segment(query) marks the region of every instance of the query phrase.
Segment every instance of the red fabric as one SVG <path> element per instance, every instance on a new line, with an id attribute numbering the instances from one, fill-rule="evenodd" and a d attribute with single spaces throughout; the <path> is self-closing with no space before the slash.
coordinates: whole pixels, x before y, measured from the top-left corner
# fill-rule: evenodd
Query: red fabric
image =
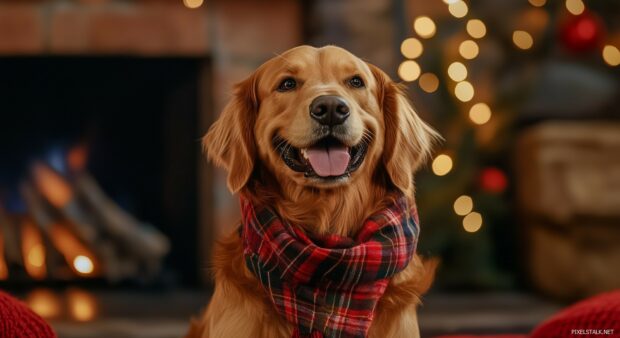
<path id="1" fill-rule="evenodd" d="M 528 338 L 528 335 L 512 334 L 505 334 L 503 335 L 451 335 L 435 337 L 436 338 Z"/>
<path id="2" fill-rule="evenodd" d="M 242 235 L 246 264 L 268 293 L 278 312 L 296 327 L 293 337 L 330 338 L 366 337 L 373 318 L 376 303 L 383 294 L 391 277 L 405 268 L 415 252 L 418 232 L 418 225 L 415 208 L 408 203 L 406 196 L 399 196 L 388 206 L 368 218 L 355 238 L 351 238 L 332 235 L 320 238 L 312 238 L 298 227 L 280 219 L 278 215 L 268 206 L 254 205 L 247 199 L 242 197 Z"/>
<path id="3" fill-rule="evenodd" d="M 529 337 L 534 338 L 545 338 L 552 337 L 557 338 L 572 337 L 570 338 L 581 337 L 585 338 L 594 337 L 620 337 L 620 290 L 606 293 L 587 299 L 575 304 L 555 315 L 538 326 Z M 605 332 L 601 330 L 609 330 Z"/>
<path id="4" fill-rule="evenodd" d="M 5 338 L 55 338 L 56 335 L 48 324 L 25 305 L 7 294 L 0 291 L 0 337 Z"/>

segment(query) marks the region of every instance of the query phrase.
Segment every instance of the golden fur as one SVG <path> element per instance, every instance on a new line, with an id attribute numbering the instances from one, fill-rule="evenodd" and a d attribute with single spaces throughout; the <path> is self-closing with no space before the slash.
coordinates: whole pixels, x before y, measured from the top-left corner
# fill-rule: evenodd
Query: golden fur
<path id="1" fill-rule="evenodd" d="M 384 206 L 393 191 L 397 189 L 406 194 L 413 204 L 414 192 L 413 172 L 426 160 L 437 134 L 418 117 L 400 88 L 384 72 L 338 47 L 330 46 L 319 48 L 300 46 L 268 61 L 247 79 L 238 84 L 234 96 L 202 141 L 210 159 L 228 171 L 228 187 L 233 192 L 240 192 L 275 208 L 281 217 L 316 234 L 353 235 L 368 216 Z M 206 312 L 198 320 L 193 320 L 188 337 L 195 338 L 227 337 L 289 338 L 293 327 L 277 314 L 266 293 L 245 266 L 240 239 L 236 231 L 218 242 L 213 257 L 215 291 Z M 273 139 L 276 134 L 295 147 L 308 147 L 312 142 L 311 119 L 307 111 L 311 101 L 319 95 L 337 95 L 346 99 L 350 106 L 345 143 L 350 146 L 363 142 L 369 143 L 364 163 L 347 179 L 334 184 L 313 181 L 287 167 L 273 147 Z M 376 316 L 370 329 L 369 337 L 415 337 L 419 335 L 416 314 L 419 298 L 430 286 L 436 262 L 428 261 L 424 265 L 417 255 L 405 270 L 395 276 L 377 306 Z M 276 90 L 285 77 L 294 77 L 300 83 L 294 91 L 283 93 Z M 361 76 L 365 84 L 365 88 L 350 88 L 346 80 L 355 75 Z"/>

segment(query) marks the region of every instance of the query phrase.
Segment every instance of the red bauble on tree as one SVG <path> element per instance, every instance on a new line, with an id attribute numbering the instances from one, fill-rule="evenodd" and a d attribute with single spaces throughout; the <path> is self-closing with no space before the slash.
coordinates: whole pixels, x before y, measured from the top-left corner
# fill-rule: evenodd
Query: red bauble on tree
<path id="1" fill-rule="evenodd" d="M 573 16 L 564 22 L 564 23 L 560 28 L 560 38 L 562 43 L 565 48 L 574 53 L 587 52 L 596 50 L 603 39 L 604 33 L 604 27 L 600 18 L 592 12 L 585 12 L 582 14 L 577 16 Z"/>
<path id="2" fill-rule="evenodd" d="M 500 193 L 504 192 L 508 184 L 508 180 L 505 173 L 501 170 L 497 168 L 493 167 L 487 167 L 482 170 L 480 174 L 479 180 L 480 188 L 486 192 L 495 193 Z"/>

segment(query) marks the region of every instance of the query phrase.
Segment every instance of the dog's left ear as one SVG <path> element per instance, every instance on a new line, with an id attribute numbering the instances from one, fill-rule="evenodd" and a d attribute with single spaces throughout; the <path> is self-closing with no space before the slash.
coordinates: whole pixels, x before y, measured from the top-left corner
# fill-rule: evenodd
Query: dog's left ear
<path id="1" fill-rule="evenodd" d="M 203 138 L 203 147 L 209 158 L 218 166 L 222 167 L 228 171 L 227 186 L 232 193 L 237 192 L 246 185 L 253 171 L 256 153 L 253 129 L 258 111 L 258 98 L 256 93 L 257 77 L 256 73 L 235 86 L 234 96 L 228 103 L 220 115 Z"/>
<path id="2" fill-rule="evenodd" d="M 413 174 L 430 156 L 433 144 L 440 138 L 439 134 L 424 122 L 417 114 L 407 98 L 402 86 L 394 83 L 389 76 L 377 67 L 369 64 L 371 70 L 377 82 L 378 99 L 382 107 L 385 126 L 385 138 L 383 156 L 383 164 L 393 184 L 406 194 L 412 194 L 414 189 L 413 182 Z"/>

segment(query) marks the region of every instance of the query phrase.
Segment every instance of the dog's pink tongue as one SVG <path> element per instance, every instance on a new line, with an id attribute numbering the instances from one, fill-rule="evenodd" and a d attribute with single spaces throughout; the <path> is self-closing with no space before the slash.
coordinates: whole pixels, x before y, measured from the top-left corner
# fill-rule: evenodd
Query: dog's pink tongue
<path id="1" fill-rule="evenodd" d="M 331 176 L 339 176 L 345 173 L 347 167 L 350 159 L 350 156 L 345 146 L 332 146 L 328 147 L 322 147 L 310 148 L 305 152 L 311 165 L 316 174 L 322 177 Z"/>

